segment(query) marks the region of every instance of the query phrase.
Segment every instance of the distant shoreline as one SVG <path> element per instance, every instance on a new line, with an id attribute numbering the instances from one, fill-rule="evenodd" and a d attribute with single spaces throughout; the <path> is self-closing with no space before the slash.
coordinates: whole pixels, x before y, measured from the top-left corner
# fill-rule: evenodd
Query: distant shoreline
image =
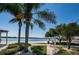
<path id="1" fill-rule="evenodd" d="M 45 38 L 37 37 L 29 37 L 29 39 L 48 39 L 44 37 Z M 17 37 L 0 37 L 3 38 L 19 38 Z M 26 38 L 24 37 L 19 37 L 22 38 Z"/>
<path id="2" fill-rule="evenodd" d="M 29 41 L 29 43 L 47 43 L 47 41 Z M 17 41 L 8 41 L 8 44 L 17 43 Z M 4 41 L 0 43 L 1 44 L 5 44 L 7 42 Z M 22 43 L 24 43 L 23 41 Z"/>

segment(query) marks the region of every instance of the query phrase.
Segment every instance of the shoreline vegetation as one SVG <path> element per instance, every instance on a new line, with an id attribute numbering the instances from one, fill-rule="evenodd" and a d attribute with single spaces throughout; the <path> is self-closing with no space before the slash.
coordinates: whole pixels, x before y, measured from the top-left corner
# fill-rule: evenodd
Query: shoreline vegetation
<path id="1" fill-rule="evenodd" d="M 57 46 L 59 50 L 59 52 L 54 55 L 79 55 L 79 50 L 75 50 L 75 48 L 73 49 L 68 49 L 65 47 L 63 46 L 65 45 L 59 45 Z"/>
<path id="2" fill-rule="evenodd" d="M 20 48 L 18 44 L 19 43 L 15 43 L 13 44 L 9 44 L 8 47 L 0 51 L 0 55 L 14 55 L 18 52 L 23 51 L 25 46 L 24 47 L 24 43 L 21 43 Z M 29 48 L 31 45 L 31 48 L 33 55 L 46 55 L 47 53 L 47 43 L 34 43 L 36 44 L 32 43 L 34 44 L 28 44 Z M 68 49 L 65 47 L 67 45 L 61 45 L 63 44 L 59 45 L 56 45 L 56 47 L 60 50 L 54 55 L 79 55 L 79 50 L 74 48 Z M 75 46 L 74 45 L 74 47 L 75 47 Z"/>
<path id="3" fill-rule="evenodd" d="M 0 51 L 0 55 L 15 55 L 17 52 L 22 51 L 23 51 L 25 47 L 24 44 L 25 43 L 21 43 L 19 47 L 18 43 L 13 43 L 15 44 L 9 44 L 8 47 Z M 33 52 L 34 55 L 46 55 L 46 44 L 40 44 L 36 43 L 38 44 L 28 44 L 28 46 L 33 46 L 31 48 Z"/>

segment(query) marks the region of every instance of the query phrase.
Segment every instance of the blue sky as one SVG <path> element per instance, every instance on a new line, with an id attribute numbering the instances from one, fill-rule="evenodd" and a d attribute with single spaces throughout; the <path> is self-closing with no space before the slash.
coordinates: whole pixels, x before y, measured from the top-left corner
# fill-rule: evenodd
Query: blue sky
<path id="1" fill-rule="evenodd" d="M 54 11 L 54 13 L 56 16 L 57 25 L 62 23 L 66 23 L 66 24 L 71 22 L 75 22 L 79 17 L 79 4 L 61 4 L 57 3 L 59 4 L 55 3 L 50 3 L 52 4 L 46 4 L 41 7 L 41 9 L 49 9 L 50 11 Z M 0 29 L 4 29 L 9 30 L 9 36 L 17 36 L 18 34 L 18 27 L 17 23 L 15 24 L 13 24 L 9 23 L 9 19 L 10 21 L 13 17 L 11 14 L 7 13 L 0 13 Z M 47 31 L 51 28 L 55 27 L 55 25 L 53 24 L 46 24 L 46 30 L 43 30 L 38 27 L 39 26 L 34 26 L 33 30 L 30 30 L 30 35 L 29 33 L 30 37 L 44 37 L 44 36 L 46 32 Z M 25 25 L 23 25 L 22 30 L 22 36 L 24 36 L 25 32 L 24 34 L 25 29 Z M 3 35 L 4 35 L 4 34 L 3 33 Z"/>

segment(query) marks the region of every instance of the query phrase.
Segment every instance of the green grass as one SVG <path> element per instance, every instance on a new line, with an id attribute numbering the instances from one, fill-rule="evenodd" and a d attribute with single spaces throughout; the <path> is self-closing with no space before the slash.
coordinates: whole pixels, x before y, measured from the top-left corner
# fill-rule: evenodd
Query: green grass
<path id="1" fill-rule="evenodd" d="M 31 48 L 34 54 L 39 55 L 46 55 L 46 46 L 32 46 Z"/>
<path id="2" fill-rule="evenodd" d="M 18 51 L 22 51 L 25 47 L 24 43 L 21 43 L 20 46 L 16 43 L 14 44 L 9 44 L 7 48 L 2 50 L 1 52 L 0 50 L 0 55 L 11 55 L 17 53 Z M 30 44 L 29 43 L 29 45 L 30 45 Z"/>
<path id="3" fill-rule="evenodd" d="M 79 51 L 75 51 L 75 50 L 68 51 L 64 49 L 62 48 L 64 47 L 58 47 L 60 51 L 55 55 L 79 55 Z"/>
<path id="4" fill-rule="evenodd" d="M 16 53 L 17 51 L 18 53 L 19 48 L 13 48 L 11 49 L 3 49 L 0 53 L 0 55 L 11 55 Z"/>
<path id="5" fill-rule="evenodd" d="M 70 55 L 70 53 L 62 48 L 63 47 L 59 47 L 59 53 L 58 51 L 57 55 Z"/>

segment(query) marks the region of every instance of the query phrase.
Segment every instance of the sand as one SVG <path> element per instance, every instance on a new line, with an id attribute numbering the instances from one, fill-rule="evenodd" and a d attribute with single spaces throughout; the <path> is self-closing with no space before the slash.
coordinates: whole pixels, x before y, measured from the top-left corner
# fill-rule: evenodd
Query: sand
<path id="1" fill-rule="evenodd" d="M 32 46 L 46 46 L 48 44 L 44 43 L 31 43 Z"/>

